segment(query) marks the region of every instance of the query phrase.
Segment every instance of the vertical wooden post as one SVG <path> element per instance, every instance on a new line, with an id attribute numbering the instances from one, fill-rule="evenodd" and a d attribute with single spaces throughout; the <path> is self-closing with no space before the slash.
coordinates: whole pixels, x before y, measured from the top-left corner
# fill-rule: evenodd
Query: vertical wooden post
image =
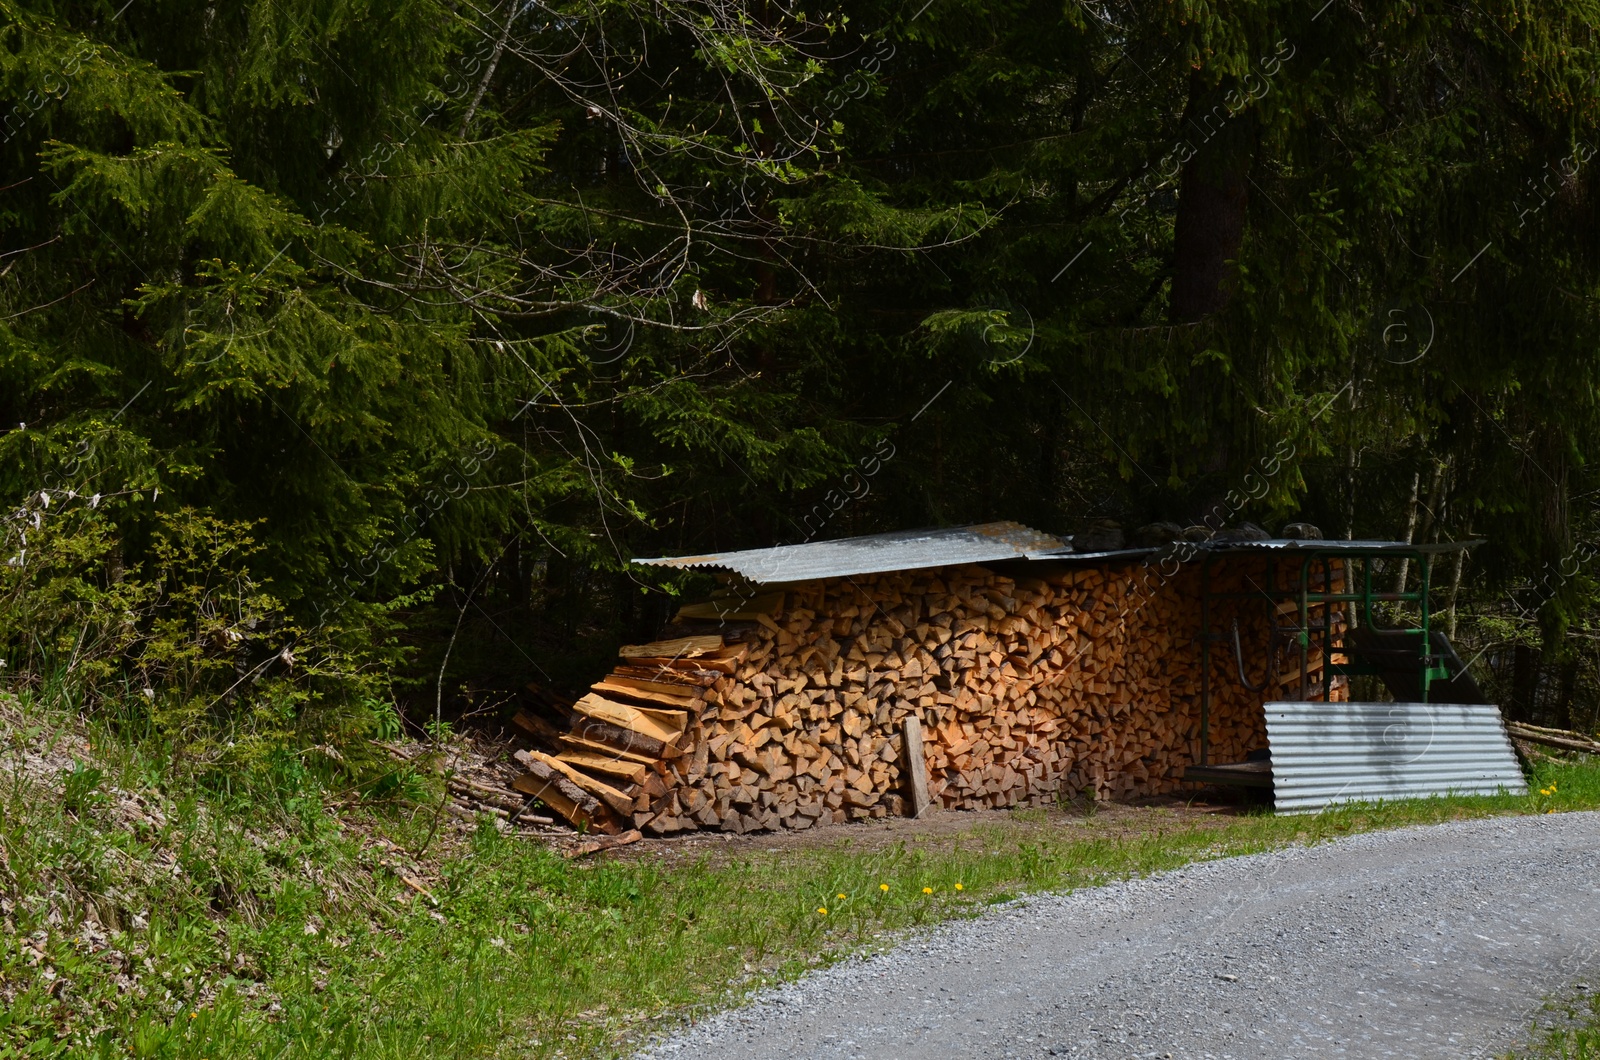
<path id="1" fill-rule="evenodd" d="M 903 752 L 905 773 L 908 779 L 907 806 L 908 816 L 915 818 L 922 816 L 930 804 L 926 763 L 919 717 L 912 713 L 903 720 Z"/>

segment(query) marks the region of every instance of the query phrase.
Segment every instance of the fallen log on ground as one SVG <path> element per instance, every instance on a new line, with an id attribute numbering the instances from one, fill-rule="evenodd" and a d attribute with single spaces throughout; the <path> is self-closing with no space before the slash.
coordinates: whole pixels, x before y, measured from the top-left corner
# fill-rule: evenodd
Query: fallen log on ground
<path id="1" fill-rule="evenodd" d="M 1592 754 L 1600 754 L 1600 743 L 1575 732 L 1529 725 L 1521 722 L 1507 722 L 1507 731 L 1511 737 L 1531 743 L 1535 743 L 1566 750 Z"/>

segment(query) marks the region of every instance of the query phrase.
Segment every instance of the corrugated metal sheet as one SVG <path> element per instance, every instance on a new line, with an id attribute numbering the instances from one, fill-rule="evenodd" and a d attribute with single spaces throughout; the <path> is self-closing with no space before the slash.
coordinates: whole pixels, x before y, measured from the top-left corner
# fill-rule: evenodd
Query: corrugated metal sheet
<path id="1" fill-rule="evenodd" d="M 1157 548 L 1139 547 L 1097 552 L 1077 552 L 1070 550 L 1036 551 L 1028 553 L 1025 558 L 1034 561 L 1108 561 L 1137 558 L 1154 555 L 1163 550 Z"/>
<path id="2" fill-rule="evenodd" d="M 1270 702 L 1264 707 L 1271 753 L 1275 807 L 1281 812 L 1308 812 L 1339 802 L 1425 797 L 1446 794 L 1526 793 L 1526 785 L 1497 706 L 1484 704 L 1406 703 L 1334 703 L 1314 702 Z"/>
<path id="3" fill-rule="evenodd" d="M 1247 542 L 1209 540 L 1186 543 L 1177 542 L 1151 547 L 1132 547 L 1106 552 L 1075 552 L 1069 549 L 1030 552 L 1026 558 L 1037 561 L 1122 559 L 1129 557 L 1154 556 L 1175 547 L 1189 547 L 1196 553 L 1228 554 L 1285 551 L 1327 551 L 1342 555 L 1437 554 L 1458 551 L 1483 543 L 1483 539 L 1454 542 L 1438 542 L 1409 544 L 1402 541 L 1350 540 L 1267 539 Z"/>
<path id="4" fill-rule="evenodd" d="M 1346 554 L 1363 554 L 1408 553 L 1438 554 L 1458 551 L 1483 543 L 1483 540 L 1408 543 L 1401 541 L 1323 539 L 1270 539 L 1257 541 L 1211 541 L 1203 543 L 1207 550 L 1220 553 L 1292 550 L 1331 551 Z"/>
<path id="5" fill-rule="evenodd" d="M 1069 541 L 1008 521 L 961 527 L 905 531 L 827 541 L 691 556 L 635 559 L 635 563 L 684 569 L 707 569 L 732 571 L 757 584 L 789 583 L 824 578 L 1016 559 L 1049 561 L 1114 562 L 1158 554 L 1168 548 L 1130 548 L 1094 553 L 1073 552 Z M 1409 545 L 1403 542 L 1274 539 L 1251 542 L 1208 541 L 1197 543 L 1196 550 L 1214 553 L 1262 552 L 1280 550 L 1331 550 L 1344 553 L 1433 552 L 1463 548 L 1478 542 L 1451 542 Z"/>
<path id="6" fill-rule="evenodd" d="M 963 527 L 906 531 L 834 540 L 696 556 L 635 559 L 635 563 L 684 569 L 720 569 L 737 573 L 755 584 L 800 582 L 823 578 L 1019 559 L 1032 552 L 1057 550 L 1065 547 L 1063 540 L 1014 522 L 997 522 Z"/>

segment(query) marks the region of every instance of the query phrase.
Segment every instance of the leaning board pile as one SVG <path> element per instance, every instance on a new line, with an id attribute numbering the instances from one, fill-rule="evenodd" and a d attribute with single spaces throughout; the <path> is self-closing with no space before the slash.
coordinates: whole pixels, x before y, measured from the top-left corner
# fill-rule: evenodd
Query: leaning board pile
<path id="1" fill-rule="evenodd" d="M 752 625 L 724 634 L 709 622 L 705 634 L 623 649 L 623 663 L 576 702 L 558 754 L 522 752 L 519 787 L 578 824 L 609 833 L 634 826 L 660 834 L 705 827 L 739 831 L 796 827 L 907 812 L 913 773 L 925 768 L 928 797 L 948 809 L 1043 804 L 1069 795 L 1106 799 L 1167 792 L 1200 754 L 1199 578 L 1191 568 L 1164 577 L 1154 567 L 1056 569 L 1044 576 L 1018 578 L 975 566 L 814 581 L 769 597 Z M 1232 601 L 1213 607 L 1212 630 L 1241 629 L 1238 656 L 1231 641 L 1212 645 L 1209 759 L 1229 762 L 1266 745 L 1262 703 L 1299 688 L 1299 658 L 1273 637 L 1263 604 Z M 1212 569 L 1212 591 L 1247 593 L 1261 584 L 1263 568 L 1242 560 Z M 1320 681 L 1321 658 L 1312 654 L 1312 681 Z"/>

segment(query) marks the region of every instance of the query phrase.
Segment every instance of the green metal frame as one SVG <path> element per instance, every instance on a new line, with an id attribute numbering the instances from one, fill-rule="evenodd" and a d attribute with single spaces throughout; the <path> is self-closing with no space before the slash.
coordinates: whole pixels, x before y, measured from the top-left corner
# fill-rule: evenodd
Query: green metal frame
<path id="1" fill-rule="evenodd" d="M 1330 701 L 1334 676 L 1380 673 L 1378 666 L 1350 661 L 1336 664 L 1332 661 L 1335 650 L 1345 654 L 1342 635 L 1338 646 L 1333 639 L 1332 604 L 1356 603 L 1363 624 L 1382 631 L 1420 634 L 1418 661 L 1424 703 L 1434 680 L 1450 678 L 1443 655 L 1432 650 L 1430 598 L 1432 559 L 1438 549 L 1418 549 L 1397 545 L 1376 550 L 1372 547 L 1296 549 L 1291 558 L 1300 564 L 1297 587 L 1278 589 L 1279 553 L 1271 551 L 1207 552 L 1201 568 L 1201 654 L 1200 767 L 1209 764 L 1209 729 L 1211 698 L 1211 657 L 1213 645 L 1229 640 L 1229 634 L 1211 631 L 1212 603 L 1226 599 L 1266 599 L 1273 604 L 1273 634 L 1287 634 L 1300 646 L 1300 697 L 1310 699 L 1310 646 L 1314 636 L 1320 632 L 1323 657 L 1322 699 Z M 1266 588 L 1253 592 L 1214 593 L 1211 589 L 1211 565 L 1219 559 L 1259 556 L 1266 558 Z M 1420 578 L 1417 591 L 1373 592 L 1372 560 L 1379 558 L 1409 559 L 1417 562 Z M 1417 603 L 1421 625 L 1414 627 L 1384 627 L 1374 618 L 1374 603 Z M 1344 561 L 1344 592 L 1311 591 L 1313 565 L 1321 562 L 1323 588 L 1333 586 L 1330 559 Z M 1298 626 L 1279 626 L 1277 604 L 1289 601 L 1297 603 Z M 1327 604 L 1320 627 L 1311 624 L 1311 607 Z M 1351 591 L 1357 560 L 1361 565 L 1360 591 Z"/>

